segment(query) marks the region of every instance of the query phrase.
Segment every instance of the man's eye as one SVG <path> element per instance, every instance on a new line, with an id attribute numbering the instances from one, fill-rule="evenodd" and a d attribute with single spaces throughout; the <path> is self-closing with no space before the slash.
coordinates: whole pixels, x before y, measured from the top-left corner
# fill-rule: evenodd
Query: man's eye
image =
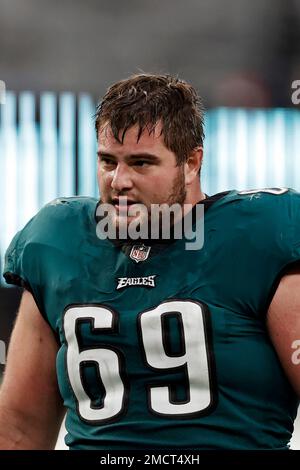
<path id="1" fill-rule="evenodd" d="M 147 161 L 141 160 L 137 160 L 139 161 L 134 162 L 134 165 L 140 167 L 142 167 L 147 165 L 150 163 Z"/>
<path id="2" fill-rule="evenodd" d="M 101 158 L 101 161 L 104 166 L 114 166 L 115 164 L 115 162 L 109 159 L 105 158 Z"/>

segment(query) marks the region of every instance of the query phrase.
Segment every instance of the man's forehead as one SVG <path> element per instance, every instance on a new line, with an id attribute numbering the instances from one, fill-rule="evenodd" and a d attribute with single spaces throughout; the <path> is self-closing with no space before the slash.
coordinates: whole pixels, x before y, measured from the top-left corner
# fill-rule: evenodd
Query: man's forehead
<path id="1" fill-rule="evenodd" d="M 148 144 L 163 143 L 162 126 L 160 122 L 155 125 L 149 125 L 144 128 L 142 132 L 139 137 L 140 128 L 137 124 L 127 129 L 124 135 L 123 144 L 137 145 L 142 143 Z M 99 145 L 109 146 L 114 145 L 122 145 L 116 140 L 110 125 L 109 123 L 108 123 L 100 127 L 98 135 L 98 141 Z M 119 134 L 119 138 L 121 142 L 123 133 L 122 129 Z"/>

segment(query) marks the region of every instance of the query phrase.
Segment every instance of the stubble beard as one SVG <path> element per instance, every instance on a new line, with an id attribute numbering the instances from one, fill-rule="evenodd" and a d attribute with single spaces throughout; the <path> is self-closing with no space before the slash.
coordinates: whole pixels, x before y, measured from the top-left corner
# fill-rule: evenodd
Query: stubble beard
<path id="1" fill-rule="evenodd" d="M 184 205 L 186 198 L 185 176 L 184 175 L 183 166 L 180 166 L 178 173 L 174 179 L 171 190 L 165 201 L 158 203 L 154 203 L 157 205 L 161 205 L 165 207 L 169 207 L 176 205 L 180 210 L 175 214 L 171 213 L 170 222 L 171 227 L 180 219 L 184 217 Z M 125 231 L 132 220 L 121 217 L 117 215 L 115 220 L 111 222 L 115 225 L 116 233 L 116 239 L 120 239 L 120 233 Z M 142 226 L 145 225 L 146 231 L 150 237 L 152 228 L 151 226 L 154 222 L 151 218 L 151 205 L 147 209 L 147 216 L 140 219 L 138 225 L 142 233 Z M 161 213 L 157 222 L 159 225 L 158 232 L 162 233 L 162 223 L 163 217 Z M 112 205 L 112 200 L 108 197 L 108 203 Z M 100 199 L 100 205 L 104 201 Z"/>

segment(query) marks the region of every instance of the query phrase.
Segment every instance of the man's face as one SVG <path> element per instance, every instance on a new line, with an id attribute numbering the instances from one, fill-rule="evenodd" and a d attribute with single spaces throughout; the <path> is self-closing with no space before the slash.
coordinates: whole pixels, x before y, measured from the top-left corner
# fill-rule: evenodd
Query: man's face
<path id="1" fill-rule="evenodd" d="M 101 195 L 101 202 L 113 204 L 116 210 L 114 224 L 118 226 L 123 223 L 125 215 L 127 226 L 134 218 L 135 222 L 140 217 L 139 223 L 146 223 L 142 216 L 128 217 L 128 208 L 134 208 L 134 204 L 143 204 L 150 214 L 151 204 L 166 204 L 171 205 L 175 203 L 183 204 L 185 200 L 185 180 L 183 166 L 176 166 L 176 158 L 174 153 L 165 146 L 161 132 L 161 127 L 158 123 L 154 132 L 149 135 L 147 128 L 142 134 L 137 143 L 138 126 L 128 129 L 125 135 L 123 144 L 118 143 L 115 139 L 109 126 L 100 130 L 98 138 L 98 182 Z M 127 209 L 121 206 L 126 199 Z"/>

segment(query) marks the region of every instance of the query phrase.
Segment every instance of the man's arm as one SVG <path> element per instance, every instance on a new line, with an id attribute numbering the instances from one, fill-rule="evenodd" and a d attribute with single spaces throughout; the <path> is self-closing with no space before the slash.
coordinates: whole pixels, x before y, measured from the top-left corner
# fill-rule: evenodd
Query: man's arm
<path id="1" fill-rule="evenodd" d="M 58 388 L 56 376 L 56 356 L 58 348 L 56 340 L 50 327 L 40 313 L 31 294 L 25 291 L 22 297 L 20 308 L 10 342 L 4 379 L 0 389 L 0 449 L 53 449 L 55 445 L 60 426 L 63 418 L 64 410 Z"/>
<path id="2" fill-rule="evenodd" d="M 300 340 L 300 276 L 299 269 L 291 271 L 282 278 L 270 305 L 267 317 L 267 325 L 271 339 L 284 369 L 292 386 L 300 398 L 300 364 L 295 363 L 292 359 L 292 356 L 295 351 L 292 346 L 295 342 Z"/>

